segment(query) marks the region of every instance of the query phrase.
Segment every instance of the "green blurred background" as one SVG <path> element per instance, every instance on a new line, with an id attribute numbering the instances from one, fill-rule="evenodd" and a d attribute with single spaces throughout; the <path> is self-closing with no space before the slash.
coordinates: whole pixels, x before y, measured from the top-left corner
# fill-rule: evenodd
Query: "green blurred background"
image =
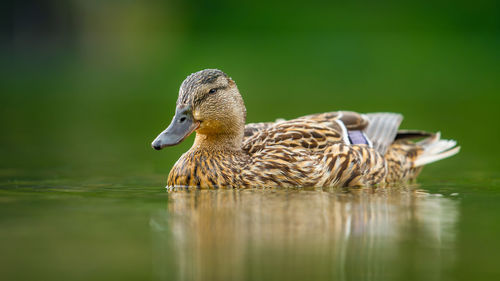
<path id="1" fill-rule="evenodd" d="M 452 269 L 442 269 L 450 280 L 493 280 L 499 275 L 497 263 L 500 257 L 499 190 L 500 21 L 499 1 L 285 1 L 234 1 L 78 0 L 56 1 L 18 0 L 4 3 L 1 11 L 0 66 L 0 250 L 0 274 L 8 280 L 113 280 L 146 280 L 153 276 L 151 258 L 156 266 L 174 270 L 170 248 L 155 258 L 158 246 L 149 224 L 151 218 L 166 212 L 167 195 L 163 188 L 169 170 L 178 157 L 191 146 L 193 136 L 180 145 L 157 152 L 149 144 L 169 123 L 174 112 L 179 85 L 190 73 L 206 68 L 218 68 L 229 74 L 237 83 L 246 103 L 249 123 L 295 117 L 316 112 L 347 110 L 363 112 L 390 111 L 405 114 L 403 128 L 441 131 L 444 138 L 455 138 L 463 148 L 460 154 L 427 167 L 420 178 L 423 188 L 432 193 L 459 194 L 457 213 L 460 221 L 452 232 L 457 233 L 456 258 Z M 429 253 L 410 226 L 407 230 L 409 248 L 401 248 L 400 262 L 387 268 L 400 268 L 410 280 L 418 280 L 419 263 L 432 260 L 415 258 L 419 252 Z"/>
<path id="2" fill-rule="evenodd" d="M 436 1 L 405 3 L 398 1 L 289 1 L 285 3 L 262 1 L 71 1 L 13 1 L 4 8 L 1 56 L 0 106 L 2 129 L 0 145 L 2 175 L 10 177 L 19 174 L 35 177 L 78 175 L 166 174 L 180 154 L 191 146 L 192 138 L 175 148 L 159 152 L 150 149 L 150 142 L 171 120 L 180 83 L 188 74 L 206 68 L 218 68 L 229 74 L 237 83 L 246 103 L 249 122 L 272 120 L 278 117 L 291 118 L 310 113 L 339 110 L 352 110 L 362 112 L 387 111 L 401 112 L 405 115 L 404 128 L 441 131 L 444 137 L 457 139 L 463 148 L 460 156 L 437 165 L 460 168 L 464 173 L 498 167 L 496 143 L 499 137 L 498 112 L 500 85 L 500 17 L 497 1 Z"/>

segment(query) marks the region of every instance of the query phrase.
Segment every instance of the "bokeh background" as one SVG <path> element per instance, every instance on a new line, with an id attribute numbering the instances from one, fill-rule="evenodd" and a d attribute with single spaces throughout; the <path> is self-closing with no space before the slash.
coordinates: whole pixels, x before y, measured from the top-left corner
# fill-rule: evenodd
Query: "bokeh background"
<path id="1" fill-rule="evenodd" d="M 421 176 L 421 183 L 450 182 L 481 190 L 481 199 L 491 196 L 497 199 L 463 202 L 462 208 L 475 211 L 462 215 L 461 236 L 464 241 L 485 241 L 482 248 L 471 242 L 461 247 L 457 269 L 475 264 L 475 271 L 456 271 L 453 276 L 469 280 L 481 272 L 489 280 L 499 254 L 491 250 L 487 260 L 476 259 L 494 245 L 496 237 L 477 228 L 500 231 L 488 218 L 489 210 L 497 210 L 499 167 L 500 43 L 500 12 L 498 0 L 458 1 L 290 1 L 120 0 L 19 0 L 2 3 L 0 50 L 0 180 L 3 186 L 0 236 L 2 249 L 3 276 L 15 276 L 22 272 L 28 279 L 49 269 L 49 279 L 80 276 L 82 280 L 115 278 L 131 280 L 150 278 L 150 243 L 144 218 L 165 202 L 164 186 L 168 172 L 179 156 L 191 146 L 193 136 L 178 146 L 157 152 L 150 147 L 151 142 L 169 123 L 174 112 L 179 85 L 190 73 L 206 68 L 218 68 L 229 74 L 237 83 L 247 106 L 248 123 L 295 117 L 316 112 L 347 110 L 362 112 L 391 111 L 405 114 L 403 128 L 441 131 L 444 138 L 455 138 L 463 148 L 460 154 L 426 169 Z M 86 192 L 69 193 L 74 186 L 83 186 Z M 133 189 L 139 185 L 146 186 L 144 190 Z M 27 262 L 32 271 L 24 271 Z M 97 245 L 101 251 L 94 256 Z"/>

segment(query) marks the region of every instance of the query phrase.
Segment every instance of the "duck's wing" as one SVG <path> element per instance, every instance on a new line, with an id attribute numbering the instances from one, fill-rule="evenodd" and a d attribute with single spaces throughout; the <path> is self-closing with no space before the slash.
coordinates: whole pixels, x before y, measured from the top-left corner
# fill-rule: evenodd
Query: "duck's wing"
<path id="1" fill-rule="evenodd" d="M 244 139 L 243 145 L 243 149 L 249 153 L 254 153 L 268 147 L 275 146 L 284 147 L 292 149 L 307 149 L 311 152 L 324 150 L 326 147 L 335 143 L 347 143 L 345 130 L 340 122 L 333 122 L 327 126 L 320 122 L 314 120 L 302 118 L 297 119 L 268 124 L 265 128 L 258 130 L 248 137 Z"/>
<path id="2" fill-rule="evenodd" d="M 292 120 L 280 122 L 259 131 L 250 137 L 244 140 L 243 149 L 250 156 L 246 166 L 242 169 L 241 176 L 245 186 L 256 186 L 352 186 L 371 185 L 381 181 L 381 175 L 385 175 L 385 163 L 381 155 L 365 145 L 351 145 L 349 131 L 340 119 L 328 122 L 322 122 L 308 118 L 300 118 Z"/>
<path id="3" fill-rule="evenodd" d="M 387 148 L 394 142 L 398 133 L 398 129 L 404 117 L 400 114 L 394 113 L 369 113 L 365 115 L 368 120 L 368 125 L 364 131 L 369 140 L 372 142 L 374 148 L 383 155 L 387 152 Z"/>
<path id="4" fill-rule="evenodd" d="M 387 149 L 394 141 L 398 134 L 398 129 L 403 117 L 401 114 L 393 113 L 372 113 L 364 114 L 348 111 L 338 111 L 308 115 L 292 120 L 278 120 L 275 122 L 257 123 L 247 124 L 245 128 L 245 143 L 250 144 L 254 142 L 259 143 L 265 140 L 266 142 L 273 143 L 272 138 L 277 136 L 280 141 L 284 139 L 282 135 L 289 136 L 291 132 L 295 132 L 295 138 L 289 144 L 294 145 L 304 140 L 305 144 L 302 146 L 306 148 L 314 146 L 314 142 L 310 145 L 309 138 L 311 131 L 320 135 L 326 132 L 331 135 L 329 141 L 338 142 L 340 141 L 346 144 L 366 144 L 375 149 L 383 155 L 385 155 Z M 415 135 L 425 136 L 425 132 L 409 131 L 401 131 L 399 138 L 409 137 Z M 300 140 L 297 133 L 301 135 Z M 323 148 L 321 144 L 317 147 Z"/>

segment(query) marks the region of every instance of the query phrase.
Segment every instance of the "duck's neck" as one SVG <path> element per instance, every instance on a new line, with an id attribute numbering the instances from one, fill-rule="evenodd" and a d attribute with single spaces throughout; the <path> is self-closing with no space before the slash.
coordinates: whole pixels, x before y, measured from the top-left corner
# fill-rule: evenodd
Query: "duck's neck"
<path id="1" fill-rule="evenodd" d="M 230 152 L 232 153 L 242 151 L 243 132 L 238 133 L 226 134 L 228 133 L 220 134 L 208 134 L 196 133 L 195 141 L 192 148 L 198 150 L 220 151 L 223 152 Z"/>

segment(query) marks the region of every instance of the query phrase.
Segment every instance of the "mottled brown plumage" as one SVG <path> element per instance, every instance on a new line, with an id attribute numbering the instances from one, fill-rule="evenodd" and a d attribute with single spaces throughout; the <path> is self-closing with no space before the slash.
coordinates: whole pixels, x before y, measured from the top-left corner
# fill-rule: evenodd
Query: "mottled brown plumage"
<path id="1" fill-rule="evenodd" d="M 182 155 L 170 172 L 166 186 L 194 186 L 202 188 L 273 187 L 315 186 L 322 187 L 383 185 L 409 181 L 415 179 L 423 165 L 452 155 L 458 152 L 454 141 L 440 140 L 439 134 L 433 134 L 417 131 L 397 131 L 403 116 L 398 114 L 388 113 L 361 114 L 341 111 L 309 115 L 295 119 L 245 125 L 246 111 L 242 98 L 233 80 L 221 71 L 209 69 L 192 74 L 182 83 L 178 98 L 176 115 L 172 123 L 153 143 L 153 147 L 158 149 L 179 143 L 195 129 L 196 133 L 195 142 L 189 151 Z M 413 142 L 408 139 L 424 136 L 424 141 Z"/>

